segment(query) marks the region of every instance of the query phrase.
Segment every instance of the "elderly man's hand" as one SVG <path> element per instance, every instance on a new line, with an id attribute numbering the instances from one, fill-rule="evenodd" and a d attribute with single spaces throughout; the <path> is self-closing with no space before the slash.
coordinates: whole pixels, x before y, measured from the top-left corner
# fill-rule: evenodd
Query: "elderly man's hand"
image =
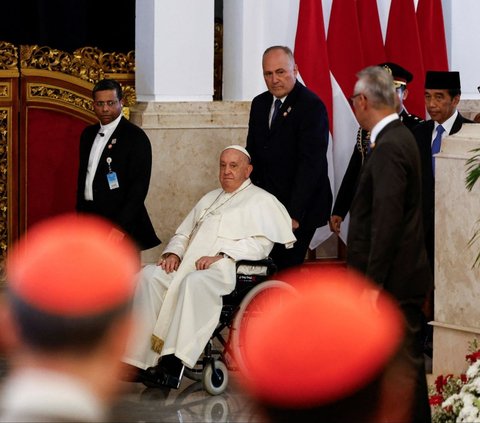
<path id="1" fill-rule="evenodd" d="M 167 274 L 177 270 L 181 260 L 180 259 L 176 254 L 170 253 L 163 256 L 162 257 L 158 263 L 158 264 Z"/>
<path id="2" fill-rule="evenodd" d="M 219 260 L 223 258 L 223 256 L 218 255 L 216 256 L 203 256 L 198 259 L 195 263 L 197 271 L 198 270 L 202 270 L 207 269 L 214 263 Z"/>

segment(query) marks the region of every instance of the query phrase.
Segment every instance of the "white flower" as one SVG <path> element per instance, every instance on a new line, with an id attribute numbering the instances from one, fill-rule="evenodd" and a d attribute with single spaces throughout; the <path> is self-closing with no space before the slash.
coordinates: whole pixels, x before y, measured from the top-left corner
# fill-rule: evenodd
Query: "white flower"
<path id="1" fill-rule="evenodd" d="M 444 385 L 443 391 L 433 387 L 433 391 L 434 395 L 442 395 L 445 399 L 440 406 L 434 406 L 432 410 L 432 421 L 435 423 L 459 422 L 466 423 L 480 423 L 480 358 L 477 361 L 470 365 L 466 372 L 466 378 L 462 377 L 456 377 L 449 380 L 449 376 L 440 380 Z M 476 339 L 470 344 L 470 350 L 475 354 L 475 358 L 478 358 L 480 349 Z"/>
<path id="2" fill-rule="evenodd" d="M 467 370 L 466 374 L 468 378 L 468 379 L 472 379 L 476 376 L 478 375 L 480 367 L 480 360 L 477 360 L 476 362 L 471 365 L 470 366 Z"/>
<path id="3" fill-rule="evenodd" d="M 469 392 L 480 393 L 480 377 L 479 379 L 478 377 L 470 381 L 469 379 L 468 383 L 464 386 L 467 386 L 472 389 L 469 389 Z"/>
<path id="4" fill-rule="evenodd" d="M 467 423 L 478 422 L 479 420 L 479 410 L 474 405 L 470 403 L 468 405 L 465 401 L 463 408 L 460 411 L 456 420 L 456 422 L 463 422 Z M 472 400 L 470 397 L 469 402 Z"/>

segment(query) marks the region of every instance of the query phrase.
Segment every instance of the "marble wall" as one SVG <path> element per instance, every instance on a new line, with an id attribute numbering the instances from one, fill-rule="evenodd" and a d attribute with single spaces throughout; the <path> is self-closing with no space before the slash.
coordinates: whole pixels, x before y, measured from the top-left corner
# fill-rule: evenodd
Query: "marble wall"
<path id="1" fill-rule="evenodd" d="M 245 146 L 250 102 L 195 102 L 173 103 L 140 103 L 131 110 L 131 121 L 143 128 L 151 140 L 153 159 L 151 182 L 146 204 L 157 234 L 164 243 L 160 246 L 144 252 L 142 258 L 144 263 L 155 262 L 178 226 L 186 215 L 202 195 L 218 186 L 218 160 L 221 149 L 234 143 Z"/>
<path id="2" fill-rule="evenodd" d="M 465 100 L 461 100 L 458 107 L 459 112 L 464 116 L 469 119 L 474 120 L 477 115 L 480 115 L 480 100 L 466 99 Z"/>
<path id="3" fill-rule="evenodd" d="M 480 147 L 480 125 L 472 124 L 465 124 L 460 132 L 443 140 L 441 150 L 436 160 L 436 181 L 435 204 L 436 233 L 435 238 L 435 293 L 433 374 L 459 374 L 466 369 L 465 355 L 468 351 L 468 343 L 476 337 L 480 338 L 480 267 L 472 267 L 476 256 L 480 250 L 480 241 L 469 247 L 468 243 L 475 229 L 480 229 L 480 180 L 470 193 L 465 187 L 466 168 L 465 161 L 472 156 L 472 150 Z"/>

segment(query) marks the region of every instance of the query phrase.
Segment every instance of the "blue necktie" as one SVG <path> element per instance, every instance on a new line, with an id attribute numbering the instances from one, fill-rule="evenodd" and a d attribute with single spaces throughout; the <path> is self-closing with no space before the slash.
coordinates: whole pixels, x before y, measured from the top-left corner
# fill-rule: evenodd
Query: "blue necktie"
<path id="1" fill-rule="evenodd" d="M 280 109 L 282 105 L 282 101 L 280 99 L 276 99 L 274 103 L 274 109 L 272 114 L 271 125 L 278 114 L 279 110 Z"/>
<path id="2" fill-rule="evenodd" d="M 441 145 L 442 135 L 445 130 L 442 125 L 438 125 L 436 131 L 437 132 L 434 140 L 433 141 L 431 149 L 432 153 L 432 166 L 433 173 L 435 176 L 435 159 L 433 156 L 436 154 L 440 151 Z"/>

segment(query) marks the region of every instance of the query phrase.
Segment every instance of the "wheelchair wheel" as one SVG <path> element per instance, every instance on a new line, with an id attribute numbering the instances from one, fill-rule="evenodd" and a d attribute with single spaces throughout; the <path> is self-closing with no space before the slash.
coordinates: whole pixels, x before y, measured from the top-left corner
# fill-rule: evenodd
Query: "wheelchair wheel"
<path id="1" fill-rule="evenodd" d="M 205 366 L 203 373 L 203 385 L 206 391 L 212 395 L 218 395 L 224 392 L 228 384 L 228 371 L 226 365 L 221 361 L 215 360 L 215 372 L 213 371 L 211 362 Z"/>
<path id="2" fill-rule="evenodd" d="M 229 406 L 227 400 L 222 397 L 210 397 L 206 402 L 203 412 L 204 414 L 204 422 L 217 422 L 221 423 L 223 422 L 227 422 L 230 414 L 229 410 Z"/>
<path id="3" fill-rule="evenodd" d="M 232 343 L 236 365 L 241 368 L 244 368 L 246 361 L 244 345 L 245 336 L 249 329 L 260 319 L 262 314 L 270 305 L 281 306 L 282 299 L 286 299 L 296 294 L 296 290 L 289 284 L 285 282 L 276 280 L 270 280 L 259 284 L 250 291 L 241 302 L 240 307 L 234 319 L 232 327 Z"/>

